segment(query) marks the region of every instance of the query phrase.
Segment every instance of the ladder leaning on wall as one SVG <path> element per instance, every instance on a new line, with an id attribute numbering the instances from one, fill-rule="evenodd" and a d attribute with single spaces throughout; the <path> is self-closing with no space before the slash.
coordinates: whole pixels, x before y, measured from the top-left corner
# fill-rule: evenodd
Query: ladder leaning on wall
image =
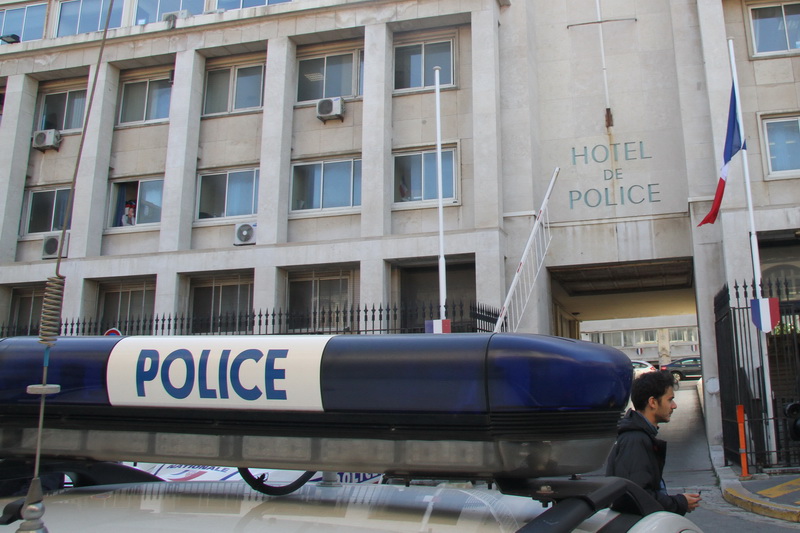
<path id="1" fill-rule="evenodd" d="M 524 250 L 505 300 L 494 328 L 495 333 L 504 330 L 515 333 L 520 323 L 538 277 L 541 271 L 552 236 L 550 236 L 548 202 L 560 169 L 556 167 L 553 172 L 551 179 Z"/>

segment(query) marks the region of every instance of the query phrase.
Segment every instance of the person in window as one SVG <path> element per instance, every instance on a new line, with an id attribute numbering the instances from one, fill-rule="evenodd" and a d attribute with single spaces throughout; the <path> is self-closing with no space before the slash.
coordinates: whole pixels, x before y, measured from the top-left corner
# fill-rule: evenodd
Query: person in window
<path id="1" fill-rule="evenodd" d="M 125 203 L 124 212 L 121 219 L 121 226 L 131 226 L 135 225 L 136 209 L 136 202 L 133 200 L 129 200 Z"/>

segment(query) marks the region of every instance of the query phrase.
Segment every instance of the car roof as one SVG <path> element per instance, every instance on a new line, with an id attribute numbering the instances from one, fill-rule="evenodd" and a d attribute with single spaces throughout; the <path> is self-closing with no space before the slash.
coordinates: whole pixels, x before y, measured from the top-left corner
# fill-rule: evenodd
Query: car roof
<path id="1" fill-rule="evenodd" d="M 119 533 L 150 531 L 188 532 L 197 533 L 229 531 L 238 533 L 263 532 L 323 531 L 327 532 L 418 531 L 426 524 L 424 531 L 453 531 L 476 532 L 516 531 L 544 510 L 539 502 L 516 496 L 506 496 L 495 490 L 441 486 L 336 484 L 332 486 L 309 484 L 287 496 L 275 497 L 257 493 L 241 482 L 154 482 L 77 488 L 45 496 L 44 524 L 61 533 L 113 531 Z"/>
<path id="2" fill-rule="evenodd" d="M 455 533 L 514 532 L 528 525 L 546 510 L 542 504 L 527 497 L 503 494 L 484 485 L 473 488 L 471 483 L 448 483 L 436 485 L 402 485 L 333 483 L 307 484 L 292 494 L 278 497 L 265 495 L 252 490 L 242 482 L 157 482 L 74 488 L 46 496 L 43 523 L 59 533 L 92 532 L 139 533 L 143 531 L 182 533 L 254 532 L 289 533 L 316 531 L 336 533 L 405 532 Z M 637 532 L 672 533 L 701 530 L 685 518 L 672 513 L 656 512 L 638 520 L 634 527 Z M 620 515 L 604 508 L 570 531 L 596 533 Z M 0 501 L 3 506 L 11 500 L 6 498 Z"/>

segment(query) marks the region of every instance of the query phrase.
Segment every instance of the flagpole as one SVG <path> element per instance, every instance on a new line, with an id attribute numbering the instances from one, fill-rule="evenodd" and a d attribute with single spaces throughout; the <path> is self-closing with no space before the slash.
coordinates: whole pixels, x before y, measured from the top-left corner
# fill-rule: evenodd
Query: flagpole
<path id="1" fill-rule="evenodd" d="M 729 55 L 732 74 L 735 97 L 736 117 L 741 131 L 740 132 L 742 139 L 742 160 L 748 213 L 750 229 L 750 244 L 752 265 L 754 274 L 754 281 L 755 299 L 761 298 L 761 285 L 762 277 L 756 229 L 754 217 L 747 151 L 743 124 L 738 79 L 732 38 L 728 38 Z"/>
<path id="2" fill-rule="evenodd" d="M 434 66 L 435 85 L 436 131 L 436 146 L 437 180 L 438 213 L 439 229 L 439 259 L 438 263 L 439 275 L 439 296 L 440 312 L 439 316 L 440 320 L 446 320 L 446 268 L 444 250 L 443 196 L 442 159 L 440 86 L 440 66 Z"/>
<path id="3" fill-rule="evenodd" d="M 736 119 L 739 126 L 742 145 L 742 162 L 750 229 L 749 236 L 751 259 L 754 277 L 754 293 L 755 299 L 761 299 L 761 291 L 762 275 L 752 199 L 746 140 L 743 123 L 737 71 L 733 43 L 733 38 L 728 37 L 728 46 L 733 85 L 736 114 Z M 773 396 L 766 340 L 766 333 L 757 327 L 759 347 L 758 348 L 763 379 L 765 389 L 763 401 L 766 407 L 767 416 L 763 423 L 767 439 L 768 449 L 772 456 L 772 462 L 776 463 L 776 440 L 774 422 Z"/>

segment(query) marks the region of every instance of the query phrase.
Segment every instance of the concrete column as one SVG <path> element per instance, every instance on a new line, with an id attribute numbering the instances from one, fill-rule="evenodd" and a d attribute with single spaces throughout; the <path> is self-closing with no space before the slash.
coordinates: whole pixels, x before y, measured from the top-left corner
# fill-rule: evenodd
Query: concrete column
<path id="1" fill-rule="evenodd" d="M 279 276 L 278 269 L 273 265 L 256 265 L 254 269 L 254 284 L 253 307 L 256 312 L 267 312 L 279 307 L 283 309 L 282 301 L 278 300 L 280 292 L 278 285 L 278 280 Z"/>
<path id="2" fill-rule="evenodd" d="M 705 426 L 707 438 L 712 451 L 722 446 L 722 423 L 715 329 L 714 296 L 722 287 L 725 281 L 722 238 L 723 218 L 721 214 L 716 224 L 696 227 L 710 208 L 717 180 L 699 172 L 693 173 L 694 168 L 689 165 L 689 211 L 693 227 L 692 244 L 693 248 L 698 327 L 700 335 L 700 350 L 703 365 Z M 731 85 L 730 69 L 727 48 L 727 33 L 722 3 L 715 0 L 697 0 L 697 17 L 703 53 L 702 60 L 711 125 L 711 134 L 714 165 L 705 167 L 710 172 L 721 167 Z M 712 453 L 712 461 L 722 461 L 723 453 Z M 694 146 L 686 154 L 697 151 Z"/>
<path id="3" fill-rule="evenodd" d="M 164 269 L 160 269 L 157 275 L 157 288 L 155 296 L 154 309 L 154 316 L 159 319 L 162 315 L 172 316 L 185 310 L 179 309 L 179 297 L 180 293 L 179 282 L 179 276 L 173 271 L 169 271 Z"/>
<path id="4" fill-rule="evenodd" d="M 205 58 L 193 50 L 177 52 L 175 67 L 174 84 L 172 88 L 169 119 L 170 123 L 168 138 L 163 191 L 163 205 L 172 207 L 162 211 L 159 251 L 163 252 L 191 249 L 192 224 L 196 216 L 195 207 L 197 180 L 196 172 L 199 149 L 200 119 L 202 103 L 205 68 Z"/>
<path id="5" fill-rule="evenodd" d="M 387 306 L 390 301 L 391 277 L 391 267 L 383 258 L 377 257 L 370 258 L 360 261 L 360 272 L 359 303 L 358 308 L 362 310 L 366 304 L 370 309 L 374 305 Z M 358 326 L 359 329 L 367 330 L 375 325 L 368 322 L 362 313 L 358 313 L 357 316 L 361 322 Z M 395 302 L 399 302 L 399 297 Z"/>
<path id="6" fill-rule="evenodd" d="M 481 233 L 478 237 L 480 241 L 475 246 L 476 301 L 482 304 L 501 307 L 507 291 L 506 287 L 512 283 L 510 279 L 505 284 L 505 265 L 504 254 L 500 251 L 506 248 L 506 239 L 504 234 L 500 232 L 493 233 Z M 519 258 L 508 258 L 508 261 L 516 265 Z"/>
<path id="7" fill-rule="evenodd" d="M 393 184 L 392 151 L 392 128 L 393 46 L 392 33 L 386 24 L 366 25 L 365 32 L 364 87 L 362 135 L 362 184 L 361 233 L 363 237 L 383 236 L 391 233 L 391 212 Z"/>
<path id="8" fill-rule="evenodd" d="M 10 316 L 12 295 L 13 291 L 10 287 L 0 285 L 0 326 L 4 325 L 7 326 L 11 325 L 12 320 L 9 320 Z"/>
<path id="9" fill-rule="evenodd" d="M 373 305 L 374 304 L 388 304 L 390 300 L 389 296 L 390 286 L 390 265 L 382 258 L 369 258 L 361 261 L 360 266 L 360 284 L 359 291 L 361 304 Z"/>
<path id="10" fill-rule="evenodd" d="M 31 146 L 38 81 L 26 75 L 15 75 L 7 78 L 5 95 L 4 112 L 0 126 L 0 165 L 0 242 L 0 263 L 11 263 L 15 261 L 25 187 L 26 175 Z"/>
<path id="11" fill-rule="evenodd" d="M 271 38 L 268 44 L 268 59 L 266 64 L 262 135 L 260 159 L 261 161 L 256 238 L 257 244 L 270 244 L 286 242 L 288 234 L 288 217 L 291 163 L 291 153 L 296 75 L 296 46 L 288 37 Z"/>
<path id="12" fill-rule="evenodd" d="M 103 230 L 106 225 L 105 219 L 108 189 L 108 180 L 116 105 L 119 85 L 119 69 L 107 63 L 91 66 L 89 77 L 89 85 L 87 94 L 91 95 L 95 73 L 97 69 L 97 84 L 87 124 L 84 133 L 83 147 L 76 180 L 74 193 L 68 257 L 72 258 L 100 256 Z"/>
<path id="13" fill-rule="evenodd" d="M 474 197 L 481 200 L 475 202 L 475 228 L 502 227 L 503 215 L 502 194 L 501 129 L 500 124 L 501 114 L 499 32 L 497 5 L 490 9 L 472 12 L 472 89 L 474 165 Z"/>

